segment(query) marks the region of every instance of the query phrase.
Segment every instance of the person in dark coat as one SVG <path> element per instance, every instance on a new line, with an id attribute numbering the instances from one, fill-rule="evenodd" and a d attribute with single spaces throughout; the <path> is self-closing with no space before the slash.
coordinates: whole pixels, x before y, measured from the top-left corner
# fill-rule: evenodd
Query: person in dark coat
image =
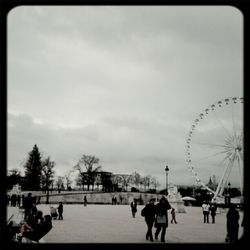
<path id="1" fill-rule="evenodd" d="M 63 220 L 63 206 L 62 202 L 59 202 L 59 205 L 57 209 L 58 211 L 59 217 L 58 215 L 58 220 Z"/>
<path id="2" fill-rule="evenodd" d="M 35 203 L 32 203 L 31 214 L 33 216 L 35 216 L 38 210 Z"/>
<path id="3" fill-rule="evenodd" d="M 141 210 L 141 214 L 145 219 L 145 223 L 146 221 L 147 227 L 146 240 L 150 239 L 150 241 L 154 242 L 153 237 L 152 230 L 155 219 L 156 209 L 154 202 L 155 201 L 154 199 L 150 199 L 149 203 Z"/>
<path id="4" fill-rule="evenodd" d="M 212 203 L 210 209 L 210 211 L 212 219 L 212 223 L 215 223 L 215 219 L 217 207 L 215 203 Z"/>
<path id="5" fill-rule="evenodd" d="M 227 218 L 227 233 L 226 242 L 233 243 L 237 241 L 238 241 L 239 224 L 239 220 L 240 216 L 238 211 L 237 211 L 235 206 L 234 204 L 230 204 L 230 207 L 228 211 L 226 216 Z"/>
<path id="6" fill-rule="evenodd" d="M 10 204 L 10 199 L 11 201 L 10 196 L 11 195 L 7 195 L 7 204 L 9 207 Z"/>
<path id="7" fill-rule="evenodd" d="M 44 219 L 43 216 L 43 212 L 40 210 L 38 210 L 34 216 L 31 216 L 27 222 L 27 224 L 33 228 L 33 229 L 38 225 L 36 224 L 42 223 Z"/>
<path id="8" fill-rule="evenodd" d="M 33 206 L 33 202 L 32 193 L 28 193 L 27 197 L 25 197 L 24 203 L 25 215 L 24 219 L 27 221 L 31 215 L 32 210 Z"/>
<path id="9" fill-rule="evenodd" d="M 21 198 L 21 207 L 24 208 L 25 200 L 25 195 L 22 195 Z"/>
<path id="10" fill-rule="evenodd" d="M 16 207 L 17 197 L 17 195 L 16 194 L 12 194 L 11 197 L 11 205 L 12 207 Z"/>
<path id="11" fill-rule="evenodd" d="M 175 208 L 172 208 L 171 211 L 171 225 L 174 221 L 175 223 L 176 224 L 177 224 L 176 217 L 176 213 Z"/>
<path id="12" fill-rule="evenodd" d="M 137 202 L 135 199 L 131 202 L 130 206 L 131 206 L 132 217 L 135 218 L 135 215 L 137 211 Z"/>
<path id="13" fill-rule="evenodd" d="M 87 198 L 85 194 L 84 199 L 84 205 L 86 208 L 87 204 Z"/>
<path id="14" fill-rule="evenodd" d="M 168 226 L 168 213 L 167 211 L 171 209 L 171 207 L 167 199 L 163 196 L 160 200 L 160 201 L 156 206 L 156 214 L 155 225 L 156 229 L 155 234 L 155 239 L 158 239 L 158 236 L 161 231 L 161 242 L 165 242 L 165 239 L 166 229 Z"/>
<path id="15" fill-rule="evenodd" d="M 19 195 L 21 194 L 17 195 L 17 200 L 16 198 L 17 202 L 17 206 L 20 207 L 21 205 L 21 195 Z"/>

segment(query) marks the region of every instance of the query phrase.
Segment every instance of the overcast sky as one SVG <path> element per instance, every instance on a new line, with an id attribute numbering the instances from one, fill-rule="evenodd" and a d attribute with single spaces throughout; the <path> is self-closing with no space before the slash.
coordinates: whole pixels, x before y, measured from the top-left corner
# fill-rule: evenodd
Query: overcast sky
<path id="1" fill-rule="evenodd" d="M 55 169 L 57 175 L 63 175 L 75 165 L 83 154 L 90 154 L 99 157 L 103 170 L 118 173 L 130 174 L 135 171 L 143 175 L 149 174 L 156 177 L 161 184 L 165 186 L 165 165 L 169 166 L 169 182 L 192 185 L 194 181 L 186 166 L 185 149 L 186 139 L 194 120 L 200 112 L 210 105 L 224 98 L 243 95 L 243 17 L 240 11 L 233 7 L 225 6 L 147 6 L 85 6 L 79 7 L 47 6 L 24 6 L 13 9 L 8 16 L 8 169 L 18 168 L 22 170 L 28 154 L 36 143 L 44 158 L 50 156 L 56 163 Z M 204 182 L 214 171 L 205 168 Z M 205 133 L 210 139 L 213 134 Z"/>

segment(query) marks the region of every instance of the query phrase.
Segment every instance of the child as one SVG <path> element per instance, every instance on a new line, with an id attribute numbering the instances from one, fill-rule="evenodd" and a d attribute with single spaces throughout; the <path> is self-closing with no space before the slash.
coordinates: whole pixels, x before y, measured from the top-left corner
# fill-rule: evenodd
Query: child
<path id="1" fill-rule="evenodd" d="M 58 209 L 57 207 L 58 213 L 59 215 L 58 220 L 63 220 L 63 206 L 62 202 L 59 202 L 59 204 Z"/>
<path id="2" fill-rule="evenodd" d="M 26 223 L 24 223 L 23 225 L 22 223 L 20 230 L 20 234 L 19 232 L 16 236 L 16 240 L 20 242 L 22 242 L 22 236 L 23 238 L 26 234 L 27 233 L 31 232 L 32 231 L 33 231 L 32 227 Z"/>
<path id="3" fill-rule="evenodd" d="M 26 223 L 22 223 L 21 225 L 20 232 L 21 233 L 17 234 L 17 240 L 20 242 L 22 242 L 22 237 L 24 237 L 31 232 L 33 232 L 39 225 L 43 223 L 43 212 L 39 210 L 40 211 L 37 211 L 36 215 L 31 217 L 30 218 Z"/>
<path id="4" fill-rule="evenodd" d="M 55 208 L 52 206 L 50 206 L 50 212 L 52 219 L 57 219 L 58 213 L 56 212 L 56 208 Z"/>
<path id="5" fill-rule="evenodd" d="M 22 235 L 25 237 L 33 241 L 37 241 L 39 240 L 50 231 L 52 227 L 52 223 L 51 221 L 52 219 L 50 215 L 45 215 L 43 218 L 42 222 L 37 224 L 37 226 L 31 230 L 24 232 L 26 233 Z"/>
<path id="6" fill-rule="evenodd" d="M 172 220 L 171 218 L 171 222 L 172 224 L 174 220 L 175 224 L 177 224 L 175 213 L 175 208 L 172 208 L 171 210 Z"/>

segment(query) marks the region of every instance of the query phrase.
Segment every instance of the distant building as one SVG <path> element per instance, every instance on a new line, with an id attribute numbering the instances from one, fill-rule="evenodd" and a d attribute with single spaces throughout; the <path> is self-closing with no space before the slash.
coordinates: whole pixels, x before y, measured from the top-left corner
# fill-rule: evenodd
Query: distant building
<path id="1" fill-rule="evenodd" d="M 211 178 L 211 175 L 207 184 L 207 188 L 208 187 L 211 189 L 215 191 L 218 185 L 217 180 L 216 182 L 216 177 L 214 174 Z"/>

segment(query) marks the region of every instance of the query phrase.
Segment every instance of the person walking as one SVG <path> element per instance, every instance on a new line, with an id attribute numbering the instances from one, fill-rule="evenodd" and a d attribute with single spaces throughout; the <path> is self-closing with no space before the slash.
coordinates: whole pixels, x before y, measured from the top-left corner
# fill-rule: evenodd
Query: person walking
<path id="1" fill-rule="evenodd" d="M 21 194 L 17 195 L 17 205 L 20 209 L 21 205 L 21 195 L 19 195 Z"/>
<path id="2" fill-rule="evenodd" d="M 153 238 L 152 230 L 155 219 L 156 209 L 156 207 L 154 203 L 155 200 L 154 199 L 150 199 L 149 203 L 141 210 L 141 216 L 143 216 L 147 225 L 146 240 L 150 239 L 151 243 L 152 242 L 154 241 Z"/>
<path id="3" fill-rule="evenodd" d="M 239 223 L 240 216 L 239 213 L 234 204 L 231 203 L 228 211 L 226 216 L 227 218 L 227 233 L 226 242 L 233 243 L 237 242 L 238 241 Z"/>
<path id="4" fill-rule="evenodd" d="M 58 219 L 59 220 L 63 220 L 63 206 L 62 202 L 59 202 L 59 205 L 57 209 L 58 211 L 58 216 L 59 214 Z"/>
<path id="5" fill-rule="evenodd" d="M 172 208 L 171 207 L 167 199 L 163 196 L 160 200 L 158 204 L 156 206 L 156 214 L 155 225 L 156 229 L 155 234 L 155 239 L 157 240 L 160 233 L 161 231 L 161 242 L 165 242 L 165 238 L 166 230 L 168 226 L 168 210 Z"/>
<path id="6" fill-rule="evenodd" d="M 204 202 L 202 205 L 203 216 L 204 218 L 204 223 L 207 223 L 205 222 L 209 223 L 209 214 L 210 206 L 208 202 Z"/>
<path id="7" fill-rule="evenodd" d="M 120 204 L 122 204 L 123 198 L 121 194 L 120 194 L 119 198 L 120 200 Z"/>
<path id="8" fill-rule="evenodd" d="M 212 219 L 212 223 L 215 223 L 215 219 L 217 207 L 215 203 L 212 203 L 210 209 Z"/>
<path id="9" fill-rule="evenodd" d="M 17 199 L 17 195 L 16 194 L 12 194 L 11 197 L 11 206 L 14 207 L 16 206 Z"/>
<path id="10" fill-rule="evenodd" d="M 24 201 L 24 205 L 25 215 L 24 220 L 26 220 L 27 221 L 30 217 L 32 213 L 33 204 L 33 200 L 32 193 L 28 193 L 27 197 L 25 197 Z"/>
<path id="11" fill-rule="evenodd" d="M 135 215 L 137 211 L 137 202 L 135 198 L 131 203 L 130 205 L 131 207 L 132 217 L 135 218 Z"/>
<path id="12" fill-rule="evenodd" d="M 176 217 L 176 215 L 175 208 L 172 208 L 171 211 L 172 220 L 171 218 L 171 225 L 174 221 L 175 223 L 176 224 L 177 224 Z"/>
<path id="13" fill-rule="evenodd" d="M 84 199 L 84 205 L 86 208 L 87 204 L 87 198 L 85 194 Z"/>

